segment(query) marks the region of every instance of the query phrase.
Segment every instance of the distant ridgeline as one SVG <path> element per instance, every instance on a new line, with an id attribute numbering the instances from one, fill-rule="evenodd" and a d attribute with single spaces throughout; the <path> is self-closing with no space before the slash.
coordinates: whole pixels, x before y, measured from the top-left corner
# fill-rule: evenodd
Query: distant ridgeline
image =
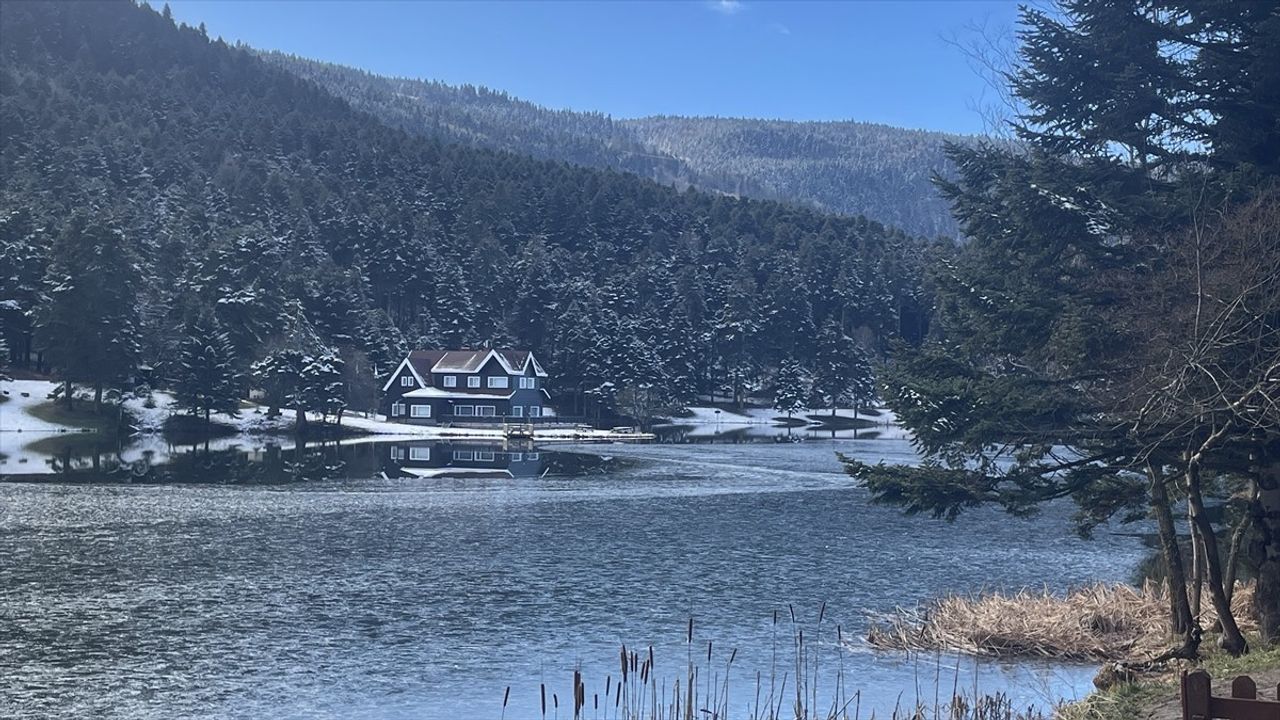
<path id="1" fill-rule="evenodd" d="M 653 117 L 619 121 L 601 113 L 553 110 L 486 88 L 374 75 L 364 71 L 270 51 L 262 57 L 320 85 L 391 125 L 444 140 L 600 168 L 623 170 L 682 188 L 690 185 L 715 193 L 787 201 L 834 213 L 861 215 L 924 237 L 955 236 L 959 231 L 947 204 L 930 181 L 935 172 L 949 173 L 942 147 L 946 141 L 967 142 L 967 137 L 860 122 L 812 122 L 704 117 Z"/>
<path id="2" fill-rule="evenodd" d="M 786 359 L 818 373 L 821 331 L 854 339 L 873 354 L 897 337 L 917 342 L 927 330 L 929 301 L 920 288 L 925 243 L 865 218 L 826 215 L 793 206 L 674 189 L 636 176 L 444 142 L 402 129 L 412 121 L 393 117 L 380 78 L 317 66 L 312 76 L 334 75 L 324 86 L 339 90 L 344 78 L 367 78 L 336 94 L 245 51 L 173 22 L 168 13 L 123 1 L 96 3 L 5 3 L 0 36 L 0 314 L 9 353 L 18 366 L 42 358 L 57 369 L 86 362 L 50 339 L 76 331 L 77 314 L 50 305 L 95 310 L 93 353 L 112 347 L 172 378 L 175 353 L 192 334 L 227 336 L 233 363 L 243 376 L 252 363 L 282 348 L 319 345 L 346 358 L 346 372 L 376 376 L 391 371 L 409 347 L 463 347 L 488 342 L 531 349 L 544 359 L 557 391 L 608 403 L 631 387 L 678 401 L 711 390 L 765 388 Z M 529 121 L 527 152 L 551 158 L 564 135 Z M 618 126 L 597 115 L 562 114 L 584 139 Z M 541 110 L 482 93 L 477 101 Z M 510 120 L 474 124 L 477 134 Z M 583 140 L 583 158 L 601 145 Z M 440 124 L 458 125 L 442 110 Z M 459 125 L 446 138 L 469 132 Z"/>

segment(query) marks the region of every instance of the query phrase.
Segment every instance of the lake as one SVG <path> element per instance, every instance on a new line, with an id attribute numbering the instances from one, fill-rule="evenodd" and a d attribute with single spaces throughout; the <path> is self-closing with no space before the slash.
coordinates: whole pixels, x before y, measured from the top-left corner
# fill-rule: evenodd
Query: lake
<path id="1" fill-rule="evenodd" d="M 657 677 L 670 685 L 713 640 L 711 668 L 722 668 L 733 648 L 731 705 L 740 715 L 754 699 L 755 673 L 793 666 L 791 611 L 822 655 L 821 683 L 832 683 L 838 662 L 851 689 L 861 689 L 861 712 L 932 698 L 937 684 L 1009 692 L 1019 704 L 1044 704 L 1089 693 L 1093 667 L 1044 663 L 1002 663 L 873 652 L 858 643 L 871 614 L 950 592 L 1130 580 L 1145 551 L 1136 539 L 1104 533 L 1089 542 L 1074 537 L 1066 505 L 1025 521 L 980 509 L 951 524 L 872 505 L 841 471 L 836 451 L 865 459 L 912 463 L 915 454 L 904 439 L 808 439 L 805 443 L 745 442 L 509 450 L 464 444 L 358 442 L 305 450 L 164 448 L 122 463 L 50 451 L 39 474 L 6 462 L 0 487 L 0 716 L 54 718 L 492 718 L 501 715 L 504 690 L 511 687 L 507 718 L 540 718 L 540 683 L 561 702 L 560 717 L 571 717 L 572 671 L 582 668 L 588 701 L 617 675 L 619 646 L 655 649 Z M 694 647 L 685 644 L 689 618 L 694 618 Z M 837 648 L 835 625 L 849 642 Z"/>

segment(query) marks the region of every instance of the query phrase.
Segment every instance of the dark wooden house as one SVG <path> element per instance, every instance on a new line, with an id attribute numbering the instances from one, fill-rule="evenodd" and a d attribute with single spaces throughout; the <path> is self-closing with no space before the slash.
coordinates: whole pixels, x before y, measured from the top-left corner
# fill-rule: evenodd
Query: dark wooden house
<path id="1" fill-rule="evenodd" d="M 530 351 L 485 348 L 474 350 L 414 350 L 402 361 L 383 388 L 383 411 L 391 421 L 420 424 L 464 423 L 540 422 L 551 415 L 548 408 L 549 395 L 543 387 L 547 374 Z"/>

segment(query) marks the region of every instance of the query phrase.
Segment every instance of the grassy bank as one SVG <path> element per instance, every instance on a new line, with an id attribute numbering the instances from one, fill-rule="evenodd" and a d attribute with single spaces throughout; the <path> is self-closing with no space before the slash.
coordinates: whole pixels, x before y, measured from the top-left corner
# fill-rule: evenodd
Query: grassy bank
<path id="1" fill-rule="evenodd" d="M 1198 667 L 1207 671 L 1213 679 L 1216 694 L 1228 695 L 1230 680 L 1239 675 L 1248 675 L 1257 681 L 1260 697 L 1270 697 L 1280 679 L 1280 647 L 1256 649 L 1244 656 L 1234 658 L 1218 649 L 1210 637 L 1202 648 L 1206 656 L 1196 665 L 1184 662 L 1172 663 L 1162 672 L 1141 677 L 1135 681 L 1097 692 L 1080 702 L 1060 709 L 1057 715 L 1058 720 L 1182 720 L 1178 683 L 1182 671 Z M 1257 647 L 1257 637 L 1250 637 L 1251 646 Z"/>
<path id="2" fill-rule="evenodd" d="M 1061 595 L 1042 590 L 946 597 L 914 608 L 902 608 L 874 622 L 867 639 L 872 646 L 880 649 L 946 651 L 997 658 L 1030 657 L 1093 662 L 1118 661 L 1142 661 L 1158 655 L 1170 646 L 1167 624 L 1169 601 L 1162 585 L 1148 582 L 1141 587 L 1098 584 L 1080 588 Z M 1233 598 L 1234 614 L 1244 633 L 1257 629 L 1252 610 L 1252 585 L 1238 585 Z M 1217 618 L 1211 606 L 1206 603 L 1201 616 L 1202 626 L 1212 628 Z"/>
<path id="3" fill-rule="evenodd" d="M 1231 679 L 1242 673 L 1252 676 L 1269 697 L 1280 680 L 1280 648 L 1262 648 L 1256 638 L 1257 622 L 1252 610 L 1253 585 L 1238 584 L 1233 596 L 1233 614 L 1255 650 L 1236 659 L 1217 648 L 1217 637 L 1207 631 L 1201 646 L 1202 659 L 1196 663 L 1176 660 L 1138 674 L 1117 663 L 1142 664 L 1176 644 L 1167 627 L 1169 601 L 1162 585 L 1149 583 L 1140 588 L 1122 585 L 1092 585 L 1059 595 L 1043 591 L 952 596 L 878 618 L 869 632 L 868 643 L 880 649 L 948 651 L 995 658 L 1029 657 L 1104 663 L 1104 673 L 1110 675 L 1110 686 L 1073 705 L 1056 709 L 1052 717 L 1062 720 L 1181 720 L 1178 680 L 1182 671 L 1198 667 L 1210 672 L 1217 692 L 1226 693 Z M 1212 629 L 1217 617 L 1208 603 L 1202 608 L 1201 626 Z"/>

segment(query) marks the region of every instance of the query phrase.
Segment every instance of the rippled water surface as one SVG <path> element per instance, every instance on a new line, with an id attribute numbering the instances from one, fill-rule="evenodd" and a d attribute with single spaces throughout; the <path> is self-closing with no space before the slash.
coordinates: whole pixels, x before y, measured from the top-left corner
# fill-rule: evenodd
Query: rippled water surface
<path id="1" fill-rule="evenodd" d="M 539 717 L 539 682 L 567 703 L 572 669 L 581 664 L 592 695 L 614 669 L 619 644 L 656 646 L 658 675 L 675 678 L 684 668 L 686 620 L 694 616 L 698 645 L 714 639 L 717 655 L 737 647 L 735 686 L 745 709 L 756 670 L 769 671 L 776 609 L 810 624 L 826 601 L 826 625 L 857 636 L 869 613 L 955 591 L 1128 579 L 1142 551 L 1134 539 L 1103 535 L 1089 543 L 1073 538 L 1064 506 L 1031 520 L 1014 520 L 993 511 L 974 511 L 952 525 L 875 506 L 841 474 L 835 451 L 892 462 L 911 461 L 911 449 L 901 440 L 860 440 L 773 444 L 595 447 L 584 451 L 619 456 L 565 475 L 568 456 L 544 452 L 532 471 L 497 477 L 396 477 L 383 467 L 395 451 L 381 445 L 357 446 L 358 461 L 331 464 L 346 478 L 266 485 L 0 483 L 0 717 L 113 718 L 497 718 L 506 686 L 512 686 L 507 718 Z M 846 681 L 863 690 L 863 707 L 891 708 L 903 692 L 908 703 L 919 684 L 930 699 L 936 674 L 954 683 L 954 663 L 853 649 L 845 652 Z M 982 664 L 962 660 L 959 683 L 988 691 L 1011 690 L 1021 702 L 1043 702 L 1087 693 L 1091 667 Z M 190 462 L 188 480 L 198 481 L 205 463 Z"/>

